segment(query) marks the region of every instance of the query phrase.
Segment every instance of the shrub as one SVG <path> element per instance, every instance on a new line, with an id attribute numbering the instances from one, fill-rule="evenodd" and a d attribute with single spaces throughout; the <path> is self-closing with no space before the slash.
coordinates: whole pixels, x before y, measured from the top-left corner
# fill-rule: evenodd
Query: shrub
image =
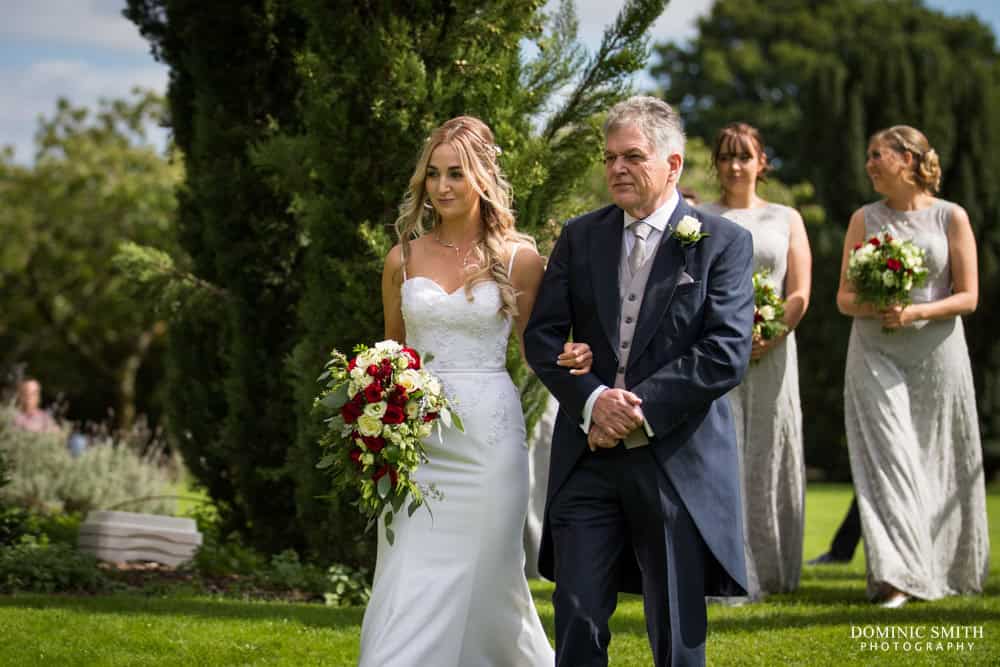
<path id="1" fill-rule="evenodd" d="M 97 592 L 108 589 L 111 583 L 100 570 L 94 557 L 65 544 L 45 544 L 30 541 L 0 549 L 0 593 L 6 594 L 20 591 L 45 593 L 60 592 Z"/>
<path id="2" fill-rule="evenodd" d="M 333 564 L 328 571 L 328 581 L 324 597 L 327 605 L 340 607 L 345 606 L 365 606 L 370 598 L 371 588 L 368 581 L 368 572 L 364 569 L 356 569 L 340 564 Z"/>
<path id="3" fill-rule="evenodd" d="M 0 407 L 0 450 L 5 453 L 11 470 L 9 483 L 0 489 L 0 500 L 34 510 L 51 513 L 64 511 L 84 513 L 94 509 L 109 509 L 133 499 L 150 498 L 154 499 L 129 504 L 127 510 L 172 515 L 175 504 L 173 500 L 158 498 L 171 492 L 170 472 L 158 463 L 159 453 L 156 448 L 145 454 L 139 454 L 136 448 L 107 436 L 95 437 L 81 456 L 73 459 L 66 446 L 68 433 L 61 431 L 53 433 L 33 433 L 12 427 L 10 407 Z"/>

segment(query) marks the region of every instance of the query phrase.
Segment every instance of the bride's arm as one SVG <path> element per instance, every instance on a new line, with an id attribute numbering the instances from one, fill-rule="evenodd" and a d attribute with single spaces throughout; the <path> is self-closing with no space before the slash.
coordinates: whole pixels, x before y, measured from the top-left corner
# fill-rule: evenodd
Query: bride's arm
<path id="1" fill-rule="evenodd" d="M 524 332 L 530 317 L 544 272 L 544 260 L 533 247 L 522 245 L 515 256 L 511 274 L 511 282 L 517 294 L 517 304 L 518 314 L 514 322 L 519 342 L 522 358 L 526 360 L 524 346 Z"/>
<path id="2" fill-rule="evenodd" d="M 396 245 L 390 250 L 385 259 L 382 277 L 382 294 L 385 330 L 385 338 L 395 340 L 400 343 L 405 343 L 405 327 L 401 309 L 402 261 L 402 250 L 400 245 Z"/>

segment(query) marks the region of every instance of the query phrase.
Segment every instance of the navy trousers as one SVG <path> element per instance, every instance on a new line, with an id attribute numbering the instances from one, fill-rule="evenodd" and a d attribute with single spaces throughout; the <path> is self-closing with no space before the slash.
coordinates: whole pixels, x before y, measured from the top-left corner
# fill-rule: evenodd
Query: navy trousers
<path id="1" fill-rule="evenodd" d="M 711 555 L 675 489 L 654 459 L 651 446 L 629 450 L 620 444 L 615 448 L 586 453 L 550 503 L 549 516 L 554 548 L 556 589 L 554 595 L 557 667 L 606 667 L 611 636 L 608 622 L 616 607 L 623 559 L 633 557 L 626 550 L 632 550 L 641 572 L 647 632 L 656 666 L 703 665 L 707 620 L 704 596 L 706 564 Z"/>

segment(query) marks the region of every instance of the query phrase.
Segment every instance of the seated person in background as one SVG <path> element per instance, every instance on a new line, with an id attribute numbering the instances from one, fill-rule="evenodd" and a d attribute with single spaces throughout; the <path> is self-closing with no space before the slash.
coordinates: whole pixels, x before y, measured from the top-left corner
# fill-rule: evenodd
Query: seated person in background
<path id="1" fill-rule="evenodd" d="M 28 431 L 39 433 L 58 431 L 58 425 L 51 415 L 40 408 L 41 396 L 41 385 L 35 378 L 25 377 L 18 385 L 16 403 L 17 411 L 13 421 L 15 426 Z"/>

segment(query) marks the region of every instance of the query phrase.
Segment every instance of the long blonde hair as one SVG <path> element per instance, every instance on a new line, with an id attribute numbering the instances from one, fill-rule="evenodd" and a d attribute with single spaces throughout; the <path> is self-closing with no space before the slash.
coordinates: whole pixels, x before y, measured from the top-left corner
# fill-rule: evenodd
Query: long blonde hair
<path id="1" fill-rule="evenodd" d="M 491 280 L 498 284 L 502 299 L 501 313 L 510 317 L 517 316 L 516 293 L 509 276 L 505 250 L 508 243 L 525 243 L 535 248 L 534 239 L 516 231 L 511 186 L 502 173 L 498 160 L 500 151 L 488 126 L 476 117 L 460 116 L 449 120 L 431 132 L 424 144 L 400 207 L 395 226 L 402 248 L 404 266 L 410 254 L 409 243 L 441 223 L 440 216 L 431 205 L 426 189 L 427 168 L 432 153 L 440 144 L 448 144 L 458 152 L 463 172 L 480 198 L 480 215 L 484 229 L 483 240 L 475 246 L 476 260 L 466 276 L 464 286 L 467 299 L 472 300 L 472 285 L 482 280 Z"/>

